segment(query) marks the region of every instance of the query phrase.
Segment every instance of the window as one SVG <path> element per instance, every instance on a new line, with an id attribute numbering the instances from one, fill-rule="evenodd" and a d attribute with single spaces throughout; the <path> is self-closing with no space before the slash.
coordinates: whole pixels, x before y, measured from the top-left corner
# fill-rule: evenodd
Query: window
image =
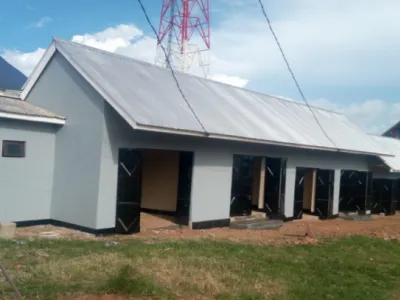
<path id="1" fill-rule="evenodd" d="M 5 157 L 25 157 L 25 142 L 21 141 L 13 141 L 5 140 L 3 141 L 2 150 L 2 156 Z"/>

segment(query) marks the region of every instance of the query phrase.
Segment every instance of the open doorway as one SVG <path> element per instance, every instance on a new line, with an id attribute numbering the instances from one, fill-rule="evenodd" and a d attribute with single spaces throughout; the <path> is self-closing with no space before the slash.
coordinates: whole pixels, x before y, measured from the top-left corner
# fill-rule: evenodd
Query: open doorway
<path id="1" fill-rule="evenodd" d="M 251 215 L 253 211 L 258 211 L 265 214 L 272 219 L 284 219 L 284 206 L 286 167 L 286 159 L 266 157 L 259 157 L 239 155 L 234 155 L 233 162 L 232 180 L 231 201 L 231 205 L 230 212 L 231 216 L 247 216 Z"/>
<path id="2" fill-rule="evenodd" d="M 175 225 L 188 225 L 189 220 L 190 200 L 192 179 L 193 157 L 193 153 L 166 150 L 136 149 L 120 149 L 119 154 L 119 162 L 117 198 L 116 229 L 117 233 L 134 233 L 139 232 L 142 228 L 147 229 L 166 228 Z"/>
<path id="3" fill-rule="evenodd" d="M 341 173 L 340 189 L 339 204 L 339 212 L 364 212 L 369 209 L 372 190 L 372 173 L 368 172 L 348 170 L 342 170 Z"/>
<path id="4" fill-rule="evenodd" d="M 303 219 L 303 212 L 311 213 L 315 213 L 315 202 L 316 180 L 316 170 L 311 168 L 296 168 L 295 190 L 294 213 L 294 219 Z"/>
<path id="5" fill-rule="evenodd" d="M 328 218 L 332 215 L 333 203 L 333 196 L 334 170 L 328 170 L 308 168 L 298 167 L 296 168 L 294 210 L 294 219 L 302 219 L 304 213 L 315 215 L 322 219 Z"/>
<path id="6" fill-rule="evenodd" d="M 397 180 L 389 179 L 373 179 L 373 194 L 372 213 L 385 213 L 385 215 L 395 215 L 399 196 L 399 189 Z"/>
<path id="7" fill-rule="evenodd" d="M 265 193 L 264 200 L 265 211 L 267 215 L 270 219 L 284 219 L 284 208 L 286 173 L 286 159 L 278 158 L 272 158 L 268 157 L 266 160 L 265 185 L 264 189 Z"/>

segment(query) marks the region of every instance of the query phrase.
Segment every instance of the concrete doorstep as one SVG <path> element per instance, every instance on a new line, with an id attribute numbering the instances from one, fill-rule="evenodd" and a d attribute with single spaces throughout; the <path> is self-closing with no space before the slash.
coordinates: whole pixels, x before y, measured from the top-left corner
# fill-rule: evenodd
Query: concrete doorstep
<path id="1" fill-rule="evenodd" d="M 231 221 L 230 228 L 236 229 L 249 230 L 276 230 L 282 227 L 283 225 L 283 221 L 279 220 L 269 220 L 264 217 L 265 218 L 252 218 L 236 220 L 232 222 Z"/>
<path id="2" fill-rule="evenodd" d="M 367 221 L 371 220 L 371 214 L 358 214 L 358 212 L 340 212 L 339 214 L 339 218 L 346 220 L 361 221 Z"/>

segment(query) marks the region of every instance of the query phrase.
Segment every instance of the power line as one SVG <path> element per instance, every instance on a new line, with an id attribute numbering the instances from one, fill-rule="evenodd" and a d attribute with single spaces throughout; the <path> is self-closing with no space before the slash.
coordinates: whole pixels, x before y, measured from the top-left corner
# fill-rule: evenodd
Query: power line
<path id="1" fill-rule="evenodd" d="M 328 140 L 336 147 L 338 147 L 336 145 L 330 138 L 320 123 L 314 112 L 310 106 L 297 80 L 295 75 L 285 54 L 276 34 L 273 28 L 270 20 L 267 14 L 264 6 L 262 2 L 262 0 L 258 0 L 259 3 L 263 14 L 268 24 L 270 30 L 280 51 L 283 58 L 289 71 L 294 82 L 302 99 L 306 104 L 313 116 L 316 122 Z"/>
<path id="2" fill-rule="evenodd" d="M 204 132 L 208 135 L 208 133 L 204 126 L 190 104 L 183 92 L 177 78 L 172 65 L 170 61 L 170 59 L 163 45 L 162 44 L 157 32 L 151 21 L 143 4 L 141 0 L 137 0 L 140 6 L 142 11 L 144 14 L 147 21 L 147 22 L 156 36 L 158 44 L 159 44 L 162 49 L 165 56 L 166 60 L 168 66 L 171 71 L 171 74 L 180 93 L 183 98 L 191 111 L 202 128 Z"/>

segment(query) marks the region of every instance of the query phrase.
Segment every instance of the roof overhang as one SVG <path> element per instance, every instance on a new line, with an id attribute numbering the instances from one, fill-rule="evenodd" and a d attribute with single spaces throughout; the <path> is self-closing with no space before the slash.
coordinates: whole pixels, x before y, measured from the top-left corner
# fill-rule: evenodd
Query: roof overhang
<path id="1" fill-rule="evenodd" d="M 149 125 L 140 124 L 134 123 L 124 118 L 131 126 L 133 129 L 151 132 L 184 135 L 188 136 L 209 138 L 222 140 L 253 143 L 275 146 L 300 149 L 311 150 L 327 151 L 331 152 L 353 154 L 357 155 L 374 156 L 384 156 L 393 157 L 394 155 L 365 152 L 348 150 L 344 149 L 332 148 L 317 146 L 304 145 L 300 144 L 295 144 L 264 140 L 251 138 L 247 138 L 235 136 L 231 136 L 219 134 L 207 133 L 192 131 L 188 131 L 176 129 L 161 127 L 157 127 Z"/>
<path id="2" fill-rule="evenodd" d="M 0 118 L 26 121 L 44 123 L 62 125 L 66 124 L 65 123 L 65 119 L 54 118 L 39 116 L 34 116 L 18 114 L 14 114 L 10 113 L 0 112 Z"/>

